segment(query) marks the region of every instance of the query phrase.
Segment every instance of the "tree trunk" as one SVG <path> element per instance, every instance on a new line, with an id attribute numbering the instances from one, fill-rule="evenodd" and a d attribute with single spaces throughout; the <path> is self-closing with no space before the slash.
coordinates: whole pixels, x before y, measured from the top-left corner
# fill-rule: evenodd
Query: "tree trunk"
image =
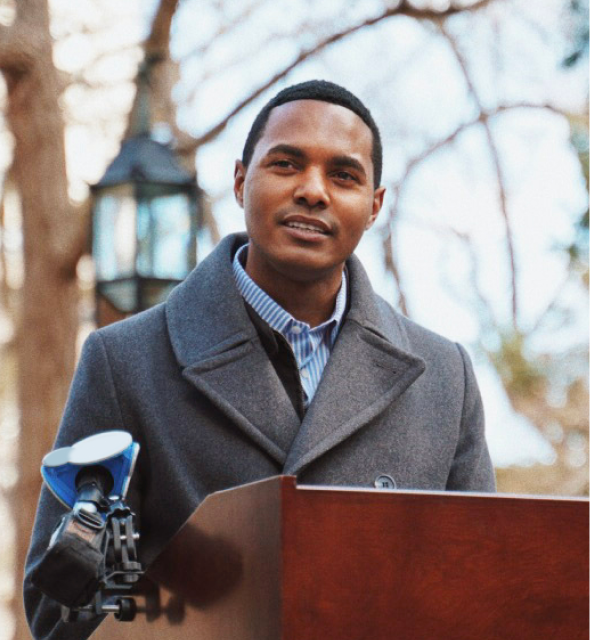
<path id="1" fill-rule="evenodd" d="M 22 44 L 35 43 L 31 55 L 13 56 L 19 64 L 11 64 L 8 56 L 0 62 L 8 87 L 7 121 L 15 139 L 13 168 L 22 208 L 25 267 L 21 323 L 18 334 L 21 425 L 19 444 L 19 478 L 14 494 L 14 512 L 19 534 L 16 540 L 16 638 L 26 638 L 29 634 L 21 612 L 20 596 L 24 563 L 41 483 L 39 469 L 42 456 L 50 450 L 65 401 L 74 366 L 77 325 L 77 289 L 75 248 L 73 241 L 79 226 L 68 198 L 63 121 L 58 102 L 59 94 L 57 75 L 53 64 L 47 0 L 21 0 L 18 5 L 19 14 L 13 26 L 1 35 L 9 35 L 17 52 Z"/>

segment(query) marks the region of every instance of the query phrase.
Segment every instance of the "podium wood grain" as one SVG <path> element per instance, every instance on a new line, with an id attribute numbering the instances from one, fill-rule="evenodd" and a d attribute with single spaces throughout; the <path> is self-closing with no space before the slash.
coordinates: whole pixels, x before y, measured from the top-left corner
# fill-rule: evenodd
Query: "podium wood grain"
<path id="1" fill-rule="evenodd" d="M 92 637 L 113 640 L 532 640 L 588 640 L 588 501 L 489 495 L 380 491 L 296 486 L 294 478 L 282 476 L 212 495 L 203 503 L 150 568 L 151 585 L 146 596 L 137 596 L 142 613 L 130 624 L 107 619 Z"/>

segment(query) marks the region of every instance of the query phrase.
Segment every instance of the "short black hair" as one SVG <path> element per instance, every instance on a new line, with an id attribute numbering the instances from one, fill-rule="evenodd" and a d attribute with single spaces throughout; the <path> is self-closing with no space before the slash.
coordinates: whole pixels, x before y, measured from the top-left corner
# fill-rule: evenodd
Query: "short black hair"
<path id="1" fill-rule="evenodd" d="M 372 132 L 372 160 L 374 168 L 374 187 L 377 188 L 381 184 L 382 168 L 382 144 L 379 130 L 368 108 L 353 94 L 346 89 L 334 83 L 323 80 L 312 80 L 287 87 L 274 96 L 259 112 L 254 121 L 245 142 L 242 157 L 242 162 L 247 168 L 252 158 L 255 147 L 262 136 L 272 109 L 289 102 L 300 100 L 318 100 L 342 106 L 352 111 L 362 119 Z"/>

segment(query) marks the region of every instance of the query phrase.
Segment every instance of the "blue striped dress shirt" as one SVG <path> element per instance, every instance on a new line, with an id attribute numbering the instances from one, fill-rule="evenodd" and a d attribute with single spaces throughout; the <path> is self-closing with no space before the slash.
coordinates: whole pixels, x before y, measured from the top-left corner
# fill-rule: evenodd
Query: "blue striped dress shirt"
<path id="1" fill-rule="evenodd" d="M 239 257 L 244 256 L 248 245 L 244 245 L 236 252 L 233 263 L 233 270 L 238 289 L 245 300 L 270 327 L 281 334 L 289 343 L 293 351 L 299 370 L 300 377 L 305 396 L 305 407 L 309 405 L 314 396 L 343 320 L 347 299 L 347 285 L 346 270 L 343 271 L 342 284 L 337 295 L 334 311 L 329 319 L 317 327 L 311 328 L 309 324 L 297 320 L 277 303 L 252 280 L 243 267 Z"/>

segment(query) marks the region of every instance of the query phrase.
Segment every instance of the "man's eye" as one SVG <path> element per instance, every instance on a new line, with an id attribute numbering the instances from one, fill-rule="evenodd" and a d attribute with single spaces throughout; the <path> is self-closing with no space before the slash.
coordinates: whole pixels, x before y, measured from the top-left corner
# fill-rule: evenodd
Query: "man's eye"
<path id="1" fill-rule="evenodd" d="M 339 171 L 334 174 L 337 179 L 343 181 L 356 181 L 356 177 L 350 173 L 345 171 Z"/>
<path id="2" fill-rule="evenodd" d="M 293 163 L 291 161 L 287 160 L 277 160 L 272 162 L 272 166 L 275 166 L 281 168 L 290 168 L 294 167 Z"/>

